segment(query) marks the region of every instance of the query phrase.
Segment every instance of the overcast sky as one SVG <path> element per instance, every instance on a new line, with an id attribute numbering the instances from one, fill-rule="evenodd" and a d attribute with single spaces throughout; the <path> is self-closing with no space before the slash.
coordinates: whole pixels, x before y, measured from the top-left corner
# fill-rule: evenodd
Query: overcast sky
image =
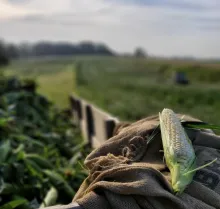
<path id="1" fill-rule="evenodd" d="M 137 46 L 141 46 L 147 50 L 150 54 L 170 56 L 175 55 L 181 56 L 190 55 L 198 57 L 220 57 L 220 0 L 0 0 L 0 38 L 4 38 L 7 41 L 19 42 L 24 41 L 34 42 L 39 40 L 62 41 L 69 41 L 74 43 L 84 40 L 89 40 L 106 43 L 112 48 L 120 52 L 131 51 Z"/>

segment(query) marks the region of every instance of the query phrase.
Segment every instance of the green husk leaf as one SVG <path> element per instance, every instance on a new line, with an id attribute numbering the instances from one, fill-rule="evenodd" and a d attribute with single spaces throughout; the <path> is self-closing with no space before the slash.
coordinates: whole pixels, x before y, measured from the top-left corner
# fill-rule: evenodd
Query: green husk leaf
<path id="1" fill-rule="evenodd" d="M 211 124 L 209 124 L 202 122 L 182 122 L 183 127 L 187 128 L 198 129 L 207 129 L 216 130 L 220 130 L 220 126 Z"/>
<path id="2" fill-rule="evenodd" d="M 155 137 L 160 131 L 160 125 L 158 125 L 153 131 L 149 138 L 148 139 L 147 144 L 149 144 Z"/>
<path id="3" fill-rule="evenodd" d="M 183 174 L 184 175 L 186 176 L 187 175 L 194 172 L 202 169 L 212 164 L 216 161 L 217 161 L 217 158 L 216 158 L 210 162 L 195 169 L 189 171 Z"/>

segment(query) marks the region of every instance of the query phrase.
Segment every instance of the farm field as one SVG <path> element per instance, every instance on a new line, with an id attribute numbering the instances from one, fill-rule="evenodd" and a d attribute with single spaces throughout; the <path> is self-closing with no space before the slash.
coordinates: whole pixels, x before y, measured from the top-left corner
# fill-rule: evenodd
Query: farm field
<path id="1" fill-rule="evenodd" d="M 220 103 L 220 63 L 204 62 L 169 60 L 122 58 L 96 57 L 81 57 L 73 58 L 62 58 L 33 61 L 25 61 L 15 62 L 5 69 L 8 75 L 17 75 L 21 77 L 35 78 L 39 85 L 38 91 L 46 95 L 60 107 L 66 107 L 68 104 L 68 95 L 73 92 L 90 101 L 123 120 L 133 121 L 152 114 L 156 114 L 165 107 L 171 108 L 178 112 L 187 113 L 200 118 L 208 122 L 219 124 L 220 112 L 219 113 Z M 174 71 L 184 71 L 192 83 L 188 86 L 178 86 L 172 83 L 172 76 Z"/>
<path id="2" fill-rule="evenodd" d="M 47 96 L 52 102 L 55 102 L 58 107 L 63 108 L 68 107 L 69 104 L 68 97 L 75 89 L 74 78 L 75 74 L 74 73 L 74 67 L 72 58 L 60 58 L 58 59 L 33 60 L 25 61 L 18 61 L 12 62 L 12 64 L 3 69 L 6 75 L 14 75 L 20 78 L 26 78 L 35 79 L 38 85 L 38 92 L 43 94 Z"/>
<path id="3" fill-rule="evenodd" d="M 78 61 L 77 68 L 77 90 L 80 95 L 90 101 L 123 120 L 134 121 L 153 114 L 156 114 L 165 107 L 172 108 L 174 111 L 192 115 L 210 123 L 220 124 L 219 120 L 220 116 L 219 107 L 220 109 L 220 64 L 216 63 L 203 63 L 201 64 L 194 62 L 170 61 L 115 58 L 113 59 L 90 59 Z M 174 71 L 182 71 L 186 73 L 191 83 L 189 86 L 178 86 L 172 83 L 172 76 Z"/>

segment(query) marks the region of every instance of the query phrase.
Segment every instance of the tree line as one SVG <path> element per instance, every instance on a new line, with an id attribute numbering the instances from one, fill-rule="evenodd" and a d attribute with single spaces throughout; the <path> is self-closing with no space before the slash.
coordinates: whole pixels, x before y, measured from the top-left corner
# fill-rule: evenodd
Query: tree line
<path id="1" fill-rule="evenodd" d="M 0 66 L 3 65 L 7 65 L 9 62 L 9 57 L 6 51 L 6 47 L 3 41 L 0 41 Z"/>
<path id="2" fill-rule="evenodd" d="M 120 55 L 118 54 L 106 45 L 102 43 L 96 43 L 89 41 L 84 41 L 77 44 L 74 44 L 66 42 L 56 42 L 42 41 L 34 44 L 26 43 L 17 44 L 7 43 L 1 40 L 0 41 L 0 65 L 2 64 L 3 65 L 8 63 L 10 59 L 22 58 L 31 57 L 52 56 L 56 56 L 79 55 L 88 55 L 111 56 L 116 56 Z M 146 54 L 144 50 L 140 48 L 137 48 L 134 53 L 135 54 L 130 54 L 130 56 L 141 57 L 146 56 Z"/>
<path id="3" fill-rule="evenodd" d="M 0 54 L 1 60 L 0 62 L 4 64 L 8 62 L 7 60 L 10 59 L 28 57 L 49 56 L 54 56 L 75 55 L 98 55 L 115 56 L 116 54 L 115 52 L 106 45 L 101 43 L 95 43 L 87 41 L 88 42 L 83 42 L 76 44 L 60 42 L 54 43 L 55 42 L 43 41 L 34 44 L 24 43 L 15 45 L 17 44 L 6 43 L 2 41 L 0 41 Z"/>

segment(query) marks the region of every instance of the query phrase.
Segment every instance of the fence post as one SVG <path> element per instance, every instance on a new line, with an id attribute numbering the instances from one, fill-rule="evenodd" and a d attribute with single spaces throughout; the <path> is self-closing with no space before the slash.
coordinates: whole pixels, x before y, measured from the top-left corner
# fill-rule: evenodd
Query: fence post
<path id="1" fill-rule="evenodd" d="M 74 119 L 74 123 L 78 124 L 82 117 L 81 104 L 79 100 L 75 97 L 74 96 L 70 96 L 70 99 L 71 109 Z"/>
<path id="2" fill-rule="evenodd" d="M 89 143 L 90 146 L 92 146 L 92 138 L 95 133 L 94 126 L 94 120 L 92 112 L 91 107 L 90 105 L 86 105 L 86 120 L 87 132 L 87 136 Z"/>
<path id="3" fill-rule="evenodd" d="M 77 97 L 72 95 L 70 98 L 71 107 L 74 119 L 74 123 L 80 127 L 82 134 L 84 138 L 89 144 L 92 148 L 97 148 L 107 140 L 113 136 L 113 132 L 117 123 L 119 122 L 117 118 L 115 118 L 109 114 L 98 108 Z"/>
<path id="4" fill-rule="evenodd" d="M 113 136 L 113 132 L 115 128 L 116 124 L 116 121 L 111 119 L 107 119 L 105 122 L 106 132 L 106 138 L 108 139 L 112 137 Z"/>

